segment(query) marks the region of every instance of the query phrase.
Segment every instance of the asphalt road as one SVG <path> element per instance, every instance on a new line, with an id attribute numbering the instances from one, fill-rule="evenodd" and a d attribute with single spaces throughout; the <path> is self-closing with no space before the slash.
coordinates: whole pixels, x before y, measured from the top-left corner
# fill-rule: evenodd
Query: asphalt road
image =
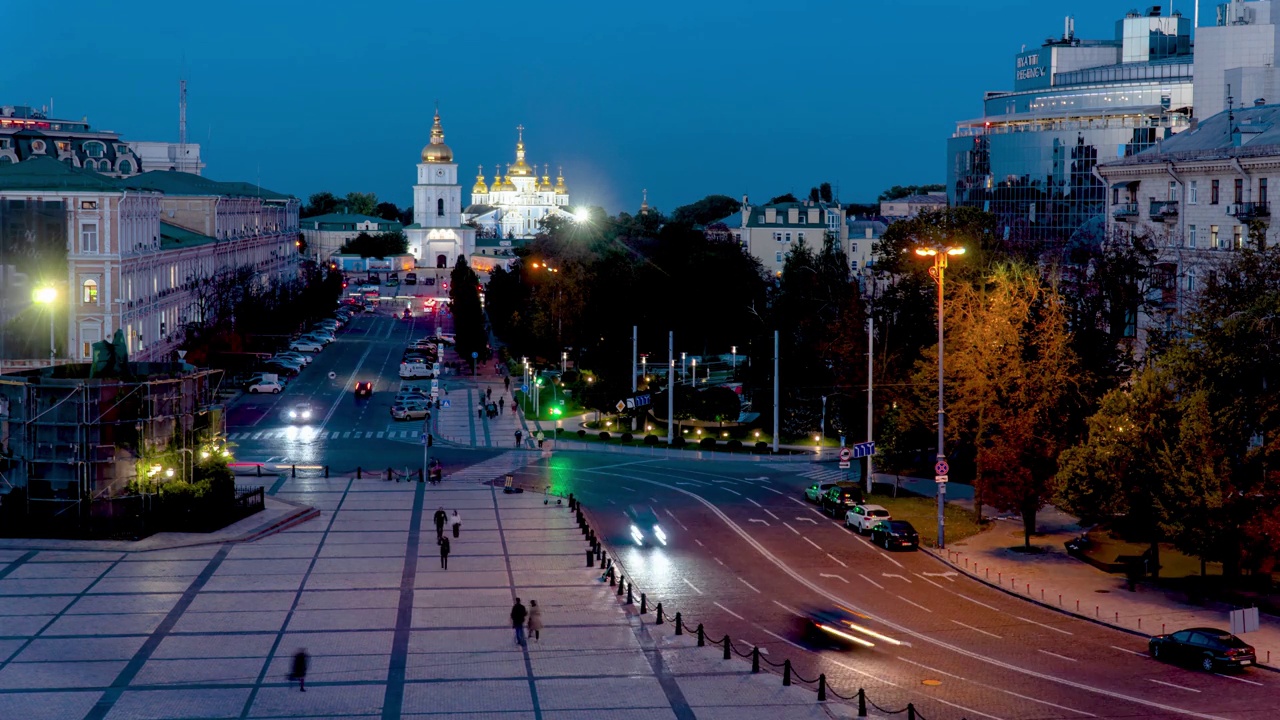
<path id="1" fill-rule="evenodd" d="M 238 462 L 289 465 L 329 465 L 332 473 L 347 473 L 359 467 L 381 473 L 389 466 L 399 471 L 422 467 L 421 433 L 426 429 L 422 421 L 396 421 L 390 415 L 391 399 L 403 383 L 398 374 L 400 359 L 405 346 L 436 331 L 451 332 L 451 317 L 419 314 L 407 321 L 396 319 L 388 311 L 381 314 L 361 313 L 337 333 L 336 340 L 314 356 L 313 362 L 289 382 L 281 394 L 244 394 L 227 404 L 227 432 Z M 447 464 L 476 462 L 485 456 L 436 443 L 430 452 Z M 287 417 L 288 409 L 305 402 L 314 414 L 311 422 L 293 423 Z M 373 396 L 357 400 L 353 389 L 357 381 L 372 381 Z M 429 381 L 418 380 L 415 384 L 429 385 Z"/>
<path id="2" fill-rule="evenodd" d="M 924 552 L 884 552 L 803 500 L 806 464 L 673 461 L 563 453 L 519 475 L 524 484 L 573 493 L 584 502 L 591 522 L 627 574 L 652 602 L 662 601 L 668 616 L 679 610 L 688 625 L 704 624 L 714 642 L 728 634 L 736 645 L 759 645 L 775 663 L 787 657 L 805 678 L 825 673 L 832 687 L 846 695 L 862 686 L 877 704 L 897 709 L 913 701 L 927 719 L 952 718 L 1022 720 L 1053 718 L 1280 718 L 1280 675 L 1254 668 L 1238 674 L 1210 674 L 1156 662 L 1146 656 L 1146 639 L 1038 607 L 956 574 Z M 834 644 L 810 637 L 800 616 L 811 608 L 830 608 L 841 604 L 859 613 L 873 648 Z M 626 506 L 653 506 L 671 536 L 668 547 L 638 548 L 630 540 Z"/>

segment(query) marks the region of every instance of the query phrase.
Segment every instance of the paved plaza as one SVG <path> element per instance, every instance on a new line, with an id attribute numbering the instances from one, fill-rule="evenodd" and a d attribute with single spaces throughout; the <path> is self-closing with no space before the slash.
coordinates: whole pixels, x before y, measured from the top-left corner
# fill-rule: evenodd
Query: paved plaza
<path id="1" fill-rule="evenodd" d="M 356 478 L 290 479 L 278 487 L 277 496 L 320 508 L 320 517 L 263 539 L 140 551 L 86 542 L 44 548 L 37 542 L 0 545 L 0 718 L 44 719 L 453 717 L 518 719 L 623 718 L 818 718 L 850 715 L 848 706 L 821 706 L 811 689 L 782 687 L 777 674 L 752 675 L 745 660 L 722 660 L 716 648 L 699 648 L 625 605 L 585 562 L 585 543 L 568 508 L 533 494 L 506 495 L 470 474 L 439 486 Z M 544 607 L 542 640 L 522 648 L 514 643 L 509 614 L 515 595 Z M 441 570 L 432 515 L 441 505 L 464 518 L 446 570 Z M 292 657 L 301 648 L 311 656 L 305 694 L 287 679 Z"/>

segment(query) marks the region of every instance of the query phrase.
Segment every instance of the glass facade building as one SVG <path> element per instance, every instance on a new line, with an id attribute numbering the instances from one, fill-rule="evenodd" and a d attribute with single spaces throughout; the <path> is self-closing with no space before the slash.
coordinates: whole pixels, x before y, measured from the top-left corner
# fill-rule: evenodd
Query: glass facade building
<path id="1" fill-rule="evenodd" d="M 1039 48 L 1018 53 L 1014 57 L 1014 90 L 986 93 L 982 117 L 960 122 L 947 145 L 947 183 L 949 199 L 954 206 L 977 206 L 995 213 L 1006 238 L 1052 246 L 1068 242 L 1097 242 L 1105 234 L 1106 186 L 1094 170 L 1098 164 L 1136 154 L 1190 125 L 1192 106 L 1191 22 L 1177 14 L 1162 17 L 1155 7 L 1145 15 L 1131 13 L 1118 22 L 1115 40 L 1084 40 L 1075 38 L 1070 17 L 1061 39 L 1048 40 Z"/>

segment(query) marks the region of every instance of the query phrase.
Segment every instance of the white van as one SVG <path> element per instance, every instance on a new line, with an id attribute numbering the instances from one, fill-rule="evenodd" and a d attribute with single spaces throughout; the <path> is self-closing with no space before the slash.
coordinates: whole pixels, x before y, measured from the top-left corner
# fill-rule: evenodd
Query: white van
<path id="1" fill-rule="evenodd" d="M 403 379 L 428 378 L 432 378 L 433 374 L 430 366 L 422 362 L 402 362 L 400 365 L 399 376 Z"/>

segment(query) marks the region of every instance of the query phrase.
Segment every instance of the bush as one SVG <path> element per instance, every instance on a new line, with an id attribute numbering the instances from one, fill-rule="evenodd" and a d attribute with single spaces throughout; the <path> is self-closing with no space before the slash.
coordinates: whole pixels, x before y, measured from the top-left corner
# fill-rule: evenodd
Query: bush
<path id="1" fill-rule="evenodd" d="M 731 451 L 739 451 L 742 449 L 743 445 L 741 441 L 737 439 L 730 439 L 726 444 L 727 448 Z"/>
<path id="2" fill-rule="evenodd" d="M 717 440 L 712 437 L 706 437 L 701 439 L 698 443 L 699 447 L 706 449 L 715 449 L 717 446 Z"/>
<path id="3" fill-rule="evenodd" d="M 566 385 L 571 385 L 576 383 L 581 379 L 577 370 L 570 369 L 565 371 L 562 375 L 561 378 L 562 383 Z"/>
<path id="4" fill-rule="evenodd" d="M 620 437 L 620 442 L 625 443 L 631 443 L 634 439 L 632 433 L 628 432 L 624 432 Z"/>
<path id="5" fill-rule="evenodd" d="M 754 446 L 756 451 L 762 453 L 769 453 L 771 448 L 769 443 L 765 441 L 757 441 Z"/>
<path id="6" fill-rule="evenodd" d="M 644 436 L 643 441 L 645 445 L 650 445 L 650 446 L 658 444 L 659 440 L 658 436 L 651 434 Z"/>
<path id="7" fill-rule="evenodd" d="M 602 441 L 606 441 L 610 440 L 611 436 L 608 431 L 601 431 L 599 434 L 599 439 Z"/>
<path id="8" fill-rule="evenodd" d="M 577 436 L 580 438 L 585 438 L 586 434 L 586 430 L 584 429 L 581 429 L 577 430 Z"/>
<path id="9" fill-rule="evenodd" d="M 681 448 L 685 447 L 689 443 L 686 439 L 682 437 L 676 437 L 672 443 L 674 447 Z"/>

